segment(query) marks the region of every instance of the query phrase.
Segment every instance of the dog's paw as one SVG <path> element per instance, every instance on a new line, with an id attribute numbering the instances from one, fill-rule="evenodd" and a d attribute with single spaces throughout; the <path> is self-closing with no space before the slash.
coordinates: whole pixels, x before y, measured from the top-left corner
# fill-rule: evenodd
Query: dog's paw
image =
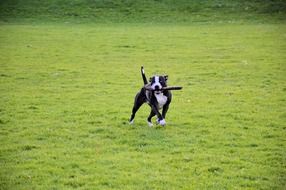
<path id="1" fill-rule="evenodd" d="M 132 125 L 134 123 L 134 119 L 130 121 L 129 124 Z"/>
<path id="2" fill-rule="evenodd" d="M 153 123 L 148 121 L 149 122 L 147 122 L 149 127 L 153 127 Z"/>
<path id="3" fill-rule="evenodd" d="M 159 123 L 161 126 L 165 126 L 166 124 L 166 123 L 165 119 L 163 119 L 159 121 Z"/>

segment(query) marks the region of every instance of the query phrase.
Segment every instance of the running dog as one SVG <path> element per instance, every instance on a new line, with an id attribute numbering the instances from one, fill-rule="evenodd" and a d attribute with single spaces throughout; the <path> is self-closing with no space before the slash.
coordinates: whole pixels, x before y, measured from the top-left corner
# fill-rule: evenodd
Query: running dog
<path id="1" fill-rule="evenodd" d="M 130 124 L 133 124 L 135 116 L 135 115 L 138 110 L 144 103 L 148 103 L 151 108 L 151 111 L 149 116 L 147 119 L 148 124 L 151 128 L 153 125 L 151 120 L 156 114 L 157 118 L 157 123 L 161 125 L 161 126 L 165 126 L 166 124 L 165 117 L 172 99 L 172 95 L 170 91 L 163 89 L 167 87 L 167 83 L 168 77 L 167 75 L 156 75 L 150 78 L 149 83 L 147 81 L 144 70 L 143 65 L 141 68 L 141 73 L 144 84 L 140 91 L 136 94 L 131 116 L 129 122 L 130 120 Z M 162 109 L 162 114 L 158 111 Z"/>

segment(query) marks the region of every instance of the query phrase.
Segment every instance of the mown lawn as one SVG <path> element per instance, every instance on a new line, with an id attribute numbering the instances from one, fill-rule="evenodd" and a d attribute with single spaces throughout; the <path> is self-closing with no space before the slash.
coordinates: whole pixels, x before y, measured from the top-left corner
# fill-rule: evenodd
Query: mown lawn
<path id="1" fill-rule="evenodd" d="M 215 25 L 137 24 L 84 24 L 80 25 L 66 24 L 1 24 L 0 29 L 0 140 L 0 189 L 171 189 L 284 189 L 286 177 L 285 157 L 286 87 L 285 83 L 286 39 L 286 27 L 282 24 L 219 24 Z M 158 126 L 151 128 L 147 127 L 146 119 L 149 113 L 149 107 L 144 105 L 138 113 L 133 127 L 128 122 L 135 94 L 143 83 L 140 74 L 140 65 L 144 65 L 148 76 L 157 73 L 167 73 L 169 77 L 169 85 L 180 85 L 184 87 L 183 91 L 176 91 L 166 120 L 168 125 L 164 128 Z"/>

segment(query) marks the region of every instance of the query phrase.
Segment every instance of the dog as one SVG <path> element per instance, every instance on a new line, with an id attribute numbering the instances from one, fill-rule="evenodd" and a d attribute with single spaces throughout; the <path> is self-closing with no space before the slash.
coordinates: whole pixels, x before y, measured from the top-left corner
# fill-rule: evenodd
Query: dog
<path id="1" fill-rule="evenodd" d="M 147 122 L 150 127 L 154 126 L 153 125 L 151 120 L 156 114 L 157 118 L 157 123 L 161 125 L 161 126 L 165 126 L 166 124 L 165 117 L 172 99 L 172 95 L 170 91 L 166 90 L 162 89 L 167 86 L 168 75 L 156 75 L 150 78 L 149 82 L 148 84 L 147 80 L 143 66 L 141 68 L 141 73 L 144 84 L 144 87 L 142 87 L 140 91 L 136 94 L 131 116 L 129 121 L 131 125 L 132 124 L 133 124 L 135 116 L 135 115 L 138 110 L 144 103 L 148 103 L 151 108 L 151 111 L 149 117 L 147 118 Z M 162 109 L 162 114 L 158 111 Z M 148 88 L 144 88 L 147 86 L 148 86 Z"/>

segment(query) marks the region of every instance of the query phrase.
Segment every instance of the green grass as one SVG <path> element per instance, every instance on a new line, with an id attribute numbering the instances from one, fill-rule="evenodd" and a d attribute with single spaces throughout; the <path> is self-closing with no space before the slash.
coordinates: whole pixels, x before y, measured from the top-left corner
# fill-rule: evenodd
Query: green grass
<path id="1" fill-rule="evenodd" d="M 120 0 L 116 1 L 106 0 L 1 0 L 0 6 L 0 190 L 14 189 L 187 189 L 285 189 L 286 173 L 285 133 L 286 113 L 286 65 L 286 48 L 285 1 L 281 0 L 236 1 L 232 0 L 203 1 L 173 0 Z M 133 127 L 128 124 L 135 95 L 143 83 L 140 74 L 140 66 L 145 65 L 145 70 L 148 76 L 158 73 L 169 74 L 169 85 L 179 85 L 184 87 L 182 91 L 174 91 L 173 98 L 166 120 L 168 125 L 164 128 L 159 126 L 148 128 L 146 121 L 150 109 L 146 104 L 138 112 Z"/>
<path id="2" fill-rule="evenodd" d="M 87 23 L 91 22 L 96 23 L 147 23 L 198 23 L 231 23 L 252 22 L 256 23 L 275 22 L 285 22 L 286 12 L 286 2 L 283 0 L 239 0 L 187 0 L 99 0 L 13 0 L 0 0 L 0 21 L 5 22 L 66 22 Z"/>
<path id="3" fill-rule="evenodd" d="M 160 25 L 126 24 L 79 25 L 67 24 L 33 25 L 8 24 L 0 26 L 0 77 L 1 81 L 0 122 L 0 189 L 281 189 L 285 188 L 285 93 L 286 89 L 285 82 L 286 28 L 284 24 L 204 25 Z M 146 121 L 150 108 L 146 105 L 138 112 L 134 126 L 127 125 L 135 93 L 140 89 L 142 82 L 140 71 L 140 65 L 144 65 L 148 76 L 155 73 L 169 73 L 169 85 L 180 85 L 184 87 L 183 91 L 176 91 L 167 118 L 167 127 L 148 128 Z"/>

